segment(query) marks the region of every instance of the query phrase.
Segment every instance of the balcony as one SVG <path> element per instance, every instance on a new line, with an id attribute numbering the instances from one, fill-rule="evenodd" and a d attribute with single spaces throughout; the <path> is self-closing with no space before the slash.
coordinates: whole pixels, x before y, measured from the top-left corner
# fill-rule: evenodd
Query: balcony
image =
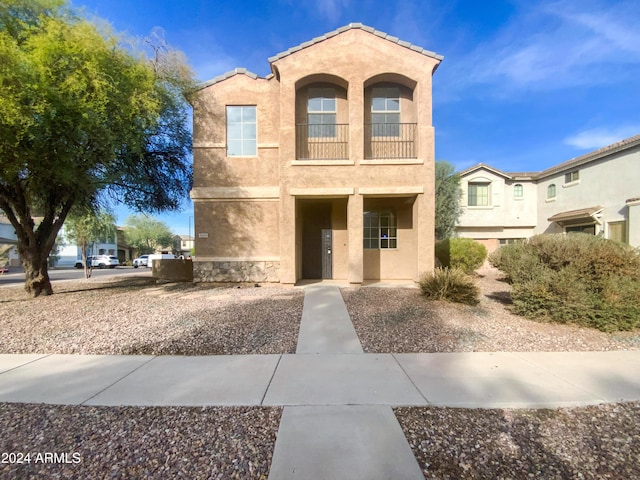
<path id="1" fill-rule="evenodd" d="M 348 159 L 348 139 L 349 133 L 348 124 L 296 124 L 296 158 L 299 160 L 343 160 Z"/>
<path id="2" fill-rule="evenodd" d="M 365 124 L 365 153 L 364 157 L 367 159 L 406 159 L 417 158 L 416 147 L 416 123 L 376 123 L 374 124 Z"/>

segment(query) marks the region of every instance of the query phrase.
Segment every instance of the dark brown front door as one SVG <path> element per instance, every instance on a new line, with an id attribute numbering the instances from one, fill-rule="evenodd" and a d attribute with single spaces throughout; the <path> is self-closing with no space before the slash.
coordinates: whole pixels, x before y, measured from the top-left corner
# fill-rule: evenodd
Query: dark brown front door
<path id="1" fill-rule="evenodd" d="M 332 278 L 331 267 L 331 204 L 327 203 L 311 203 L 303 206 L 302 215 L 303 226 L 302 231 L 302 272 L 303 278 L 310 279 Z M 329 240 L 327 244 L 327 236 Z"/>

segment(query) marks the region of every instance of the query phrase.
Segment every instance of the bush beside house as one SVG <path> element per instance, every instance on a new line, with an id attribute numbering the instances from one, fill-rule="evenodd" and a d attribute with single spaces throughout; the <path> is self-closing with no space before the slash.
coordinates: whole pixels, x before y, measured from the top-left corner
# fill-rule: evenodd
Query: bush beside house
<path id="1" fill-rule="evenodd" d="M 443 300 L 470 305 L 477 305 L 479 302 L 479 289 L 471 276 L 467 274 L 460 268 L 455 267 L 453 268 L 436 268 L 433 273 L 424 273 L 420 279 L 419 284 L 422 294 L 429 300 Z"/>
<path id="2" fill-rule="evenodd" d="M 468 274 L 471 274 L 484 263 L 487 256 L 487 250 L 485 246 L 474 240 L 469 238 L 449 238 L 436 243 L 435 252 L 437 258 L 443 267 L 459 268 Z"/>
<path id="3" fill-rule="evenodd" d="M 638 251 L 619 243 L 596 236 L 584 234 L 566 235 L 538 235 L 523 243 L 503 246 L 489 257 L 490 263 L 504 272 L 506 278 L 513 286 L 511 294 L 516 313 L 532 318 L 541 318 L 560 323 L 572 323 L 607 331 L 629 330 L 640 327 L 640 258 Z"/>

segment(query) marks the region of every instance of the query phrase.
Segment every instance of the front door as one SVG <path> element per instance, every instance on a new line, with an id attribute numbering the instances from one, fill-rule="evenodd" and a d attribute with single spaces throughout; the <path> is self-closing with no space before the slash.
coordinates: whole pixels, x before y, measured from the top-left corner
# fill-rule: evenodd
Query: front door
<path id="1" fill-rule="evenodd" d="M 306 279 L 313 279 L 332 278 L 332 241 L 331 218 L 331 204 L 327 203 L 310 203 L 302 206 L 302 276 Z"/>

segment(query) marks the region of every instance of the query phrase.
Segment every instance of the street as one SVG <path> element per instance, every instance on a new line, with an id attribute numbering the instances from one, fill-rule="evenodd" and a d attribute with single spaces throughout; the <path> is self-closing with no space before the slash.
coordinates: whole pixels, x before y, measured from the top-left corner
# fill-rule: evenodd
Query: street
<path id="1" fill-rule="evenodd" d="M 102 269 L 94 268 L 92 272 L 92 278 L 104 277 L 118 275 L 128 275 L 151 276 L 151 269 L 143 267 L 135 269 L 132 267 L 121 267 L 123 266 L 112 269 Z M 84 279 L 84 269 L 67 268 L 65 269 L 49 269 L 49 275 L 52 283 L 63 280 Z M 8 273 L 0 274 L 0 287 L 4 286 L 24 283 L 25 277 L 24 272 L 17 272 L 13 273 Z"/>

